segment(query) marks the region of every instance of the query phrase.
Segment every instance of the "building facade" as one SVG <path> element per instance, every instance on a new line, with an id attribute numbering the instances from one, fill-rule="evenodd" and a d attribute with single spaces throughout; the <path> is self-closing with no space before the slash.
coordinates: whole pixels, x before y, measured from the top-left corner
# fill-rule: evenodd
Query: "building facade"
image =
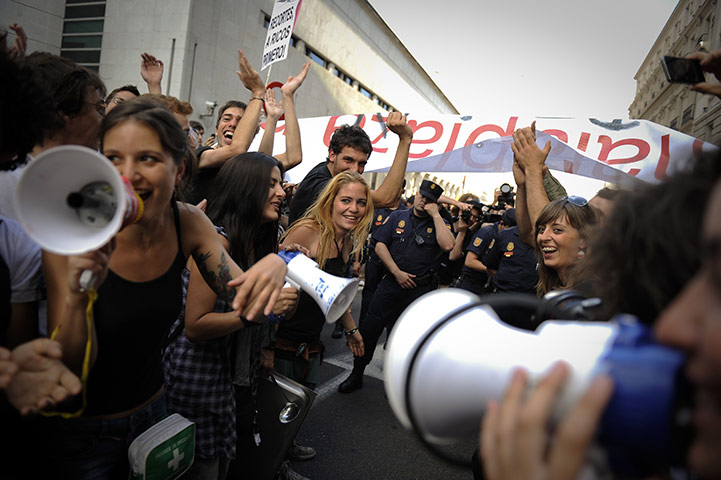
<path id="1" fill-rule="evenodd" d="M 164 61 L 163 92 L 189 102 L 195 108 L 191 119 L 200 120 L 207 132 L 214 130 L 218 106 L 230 99 L 248 100 L 249 94 L 237 77 L 237 50 L 241 48 L 256 69 L 260 68 L 262 51 L 274 0 L 26 0 L 3 0 L 0 4 L 0 17 L 23 25 L 29 37 L 28 51 L 43 50 L 64 56 L 97 71 L 109 90 L 127 84 L 138 85 L 142 93 L 145 87 L 140 76 L 141 53 L 147 52 Z M 297 74 L 308 59 L 312 61 L 308 77 L 298 95 L 296 108 L 300 117 L 312 117 L 351 113 L 401 112 L 458 114 L 456 109 L 366 0 L 312 0 L 301 4 L 287 60 L 273 64 L 260 74 L 268 82 L 283 82 L 288 76 Z M 448 191 L 461 193 L 461 187 L 448 183 Z M 384 174 L 375 174 L 370 181 L 377 183 Z M 409 173 L 409 183 L 416 179 Z"/>
<path id="2" fill-rule="evenodd" d="M 692 91 L 684 84 L 672 84 L 667 81 L 663 72 L 660 61 L 664 55 L 679 57 L 683 57 L 700 49 L 711 51 L 721 48 L 721 30 L 719 10 L 721 6 L 717 0 L 680 0 L 635 76 L 637 84 L 636 95 L 629 109 L 629 117 L 649 120 L 717 145 L 721 145 L 721 101 L 717 97 Z M 706 74 L 707 81 L 716 81 L 712 75 Z"/>

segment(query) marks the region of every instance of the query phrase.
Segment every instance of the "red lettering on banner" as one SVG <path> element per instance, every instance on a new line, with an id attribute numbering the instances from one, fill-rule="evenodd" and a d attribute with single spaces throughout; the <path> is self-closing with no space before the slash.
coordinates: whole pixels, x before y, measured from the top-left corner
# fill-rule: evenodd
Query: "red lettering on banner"
<path id="1" fill-rule="evenodd" d="M 336 115 L 329 118 L 328 122 L 323 138 L 324 143 L 326 147 L 329 147 L 331 138 L 336 129 L 339 128 L 336 124 L 341 115 Z M 362 129 L 366 121 L 365 120 L 366 116 L 362 114 L 356 117 L 360 117 L 358 124 Z"/>
<path id="2" fill-rule="evenodd" d="M 454 149 L 461 126 L 461 124 L 459 123 L 455 123 L 451 133 L 451 136 L 447 145 L 445 151 L 446 152 L 452 151 Z"/>
<path id="3" fill-rule="evenodd" d="M 429 121 L 425 121 L 419 124 L 415 120 L 411 120 L 407 123 L 414 132 L 414 136 L 411 143 L 414 144 L 432 144 L 439 140 L 443 131 L 443 127 L 441 123 L 433 120 Z M 433 136 L 429 139 L 417 139 L 415 135 L 417 131 L 426 127 L 434 128 L 435 132 Z M 409 158 L 417 159 L 426 157 L 434 151 L 427 149 L 420 153 L 409 153 Z"/>
<path id="4" fill-rule="evenodd" d="M 584 132 L 583 131 L 580 137 L 578 145 L 578 149 L 585 152 L 587 148 L 588 144 L 590 140 L 590 133 Z"/>
<path id="5" fill-rule="evenodd" d="M 564 172 L 567 173 L 573 173 L 573 169 L 574 163 L 567 160 L 564 160 Z"/>
<path id="6" fill-rule="evenodd" d="M 636 176 L 640 173 L 641 170 L 636 168 L 633 168 L 628 171 L 628 174 L 635 177 Z"/>
<path id="7" fill-rule="evenodd" d="M 610 165 L 631 163 L 645 159 L 648 155 L 650 151 L 650 147 L 648 143 L 640 139 L 623 139 L 614 143 L 611 138 L 605 135 L 600 135 L 598 141 L 602 146 L 598 159 L 599 160 Z M 638 147 L 638 152 L 635 156 L 627 158 L 615 159 L 608 160 L 608 155 L 615 147 L 630 145 Z"/>
<path id="8" fill-rule="evenodd" d="M 542 130 L 547 134 L 555 137 L 564 143 L 568 143 L 568 135 L 565 131 L 554 129 L 550 129 L 546 130 Z"/>
<path id="9" fill-rule="evenodd" d="M 667 169 L 670 157 L 670 135 L 666 134 L 661 137 L 661 153 L 656 168 L 654 175 L 659 180 L 665 180 L 667 177 Z"/>
<path id="10" fill-rule="evenodd" d="M 484 133 L 489 132 L 495 132 L 501 137 L 512 135 L 516 128 L 518 117 L 510 117 L 505 132 L 499 125 L 491 124 L 482 125 L 473 131 L 465 142 L 465 146 L 467 146 L 475 143 L 477 138 Z"/>
<path id="11" fill-rule="evenodd" d="M 386 132 L 382 131 L 381 132 L 375 139 L 371 140 L 372 145 L 374 145 L 378 142 L 386 135 Z M 384 153 L 388 152 L 388 148 L 383 148 L 377 147 L 379 148 L 373 147 L 373 152 Z"/>
<path id="12" fill-rule="evenodd" d="M 692 145 L 692 149 L 695 159 L 700 159 L 703 154 L 703 147 L 704 141 L 700 139 L 696 138 L 695 138 Z"/>

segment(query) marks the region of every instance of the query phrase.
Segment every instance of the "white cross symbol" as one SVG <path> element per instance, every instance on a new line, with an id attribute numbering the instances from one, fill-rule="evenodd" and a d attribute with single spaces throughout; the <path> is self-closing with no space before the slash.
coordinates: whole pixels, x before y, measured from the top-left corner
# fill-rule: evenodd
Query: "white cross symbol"
<path id="1" fill-rule="evenodd" d="M 184 459 L 184 453 L 180 454 L 178 449 L 177 448 L 173 450 L 173 460 L 169 461 L 168 464 L 168 468 L 172 468 L 175 472 L 179 467 L 180 462 Z"/>

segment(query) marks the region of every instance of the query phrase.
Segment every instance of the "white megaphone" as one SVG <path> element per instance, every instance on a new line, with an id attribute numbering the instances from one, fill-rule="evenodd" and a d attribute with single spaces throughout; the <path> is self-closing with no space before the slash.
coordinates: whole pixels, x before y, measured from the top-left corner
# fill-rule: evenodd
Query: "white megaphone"
<path id="1" fill-rule="evenodd" d="M 325 272 L 319 268 L 318 264 L 300 252 L 281 251 L 277 254 L 286 261 L 287 265 L 286 281 L 295 288 L 301 289 L 311 296 L 320 307 L 328 323 L 332 323 L 339 319 L 352 303 L 358 287 L 358 279 L 338 277 Z"/>
<path id="2" fill-rule="evenodd" d="M 28 164 L 18 182 L 15 194 L 15 206 L 19 220 L 27 234 L 43 249 L 61 255 L 73 255 L 85 253 L 103 247 L 121 228 L 140 219 L 143 208 L 142 201 L 133 190 L 128 180 L 120 176 L 116 169 L 108 159 L 96 151 L 77 145 L 65 145 L 46 150 Z M 90 281 L 86 274 L 84 283 Z"/>
<path id="3" fill-rule="evenodd" d="M 521 330 L 502 322 L 491 307 L 493 296 L 482 300 L 465 290 L 445 289 L 428 293 L 410 305 L 395 324 L 388 342 L 384 363 L 385 387 L 390 404 L 396 416 L 405 427 L 416 431 L 425 442 L 436 445 L 448 444 L 461 439 L 477 438 L 484 409 L 489 400 L 501 400 L 515 368 L 522 367 L 529 372 L 529 384 L 534 385 L 556 361 L 563 360 L 570 364 L 571 373 L 553 413 L 553 420 L 558 421 L 580 398 L 597 374 L 604 372 L 611 374 L 615 390 L 599 427 L 598 439 L 608 453 L 612 468 L 626 469 L 630 461 L 637 469 L 654 461 L 682 456 L 678 439 L 687 432 L 689 399 L 680 397 L 685 391 L 677 387 L 684 358 L 681 353 L 655 343 L 650 330 L 629 316 L 617 316 L 610 322 L 545 321 L 534 331 Z"/>

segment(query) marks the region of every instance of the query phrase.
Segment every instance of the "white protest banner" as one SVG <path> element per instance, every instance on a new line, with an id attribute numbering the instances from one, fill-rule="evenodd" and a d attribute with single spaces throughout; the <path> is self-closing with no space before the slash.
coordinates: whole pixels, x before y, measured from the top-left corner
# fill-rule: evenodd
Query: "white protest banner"
<path id="1" fill-rule="evenodd" d="M 283 60 L 287 57 L 292 32 L 294 28 L 300 6 L 302 0 L 275 0 L 273 11 L 269 22 L 267 34 L 263 50 L 261 71 L 273 63 Z"/>
<path id="2" fill-rule="evenodd" d="M 687 161 L 703 151 L 713 151 L 717 147 L 679 132 L 646 120 L 622 120 L 603 121 L 595 119 L 526 117 L 511 115 L 498 118 L 453 115 L 415 116 L 411 114 L 407 122 L 414 132 L 407 170 L 411 172 L 511 172 L 512 166 L 511 135 L 515 129 L 527 126 L 536 120 L 537 142 L 542 149 L 548 139 L 552 142 L 552 149 L 546 163 L 551 169 L 580 175 L 622 185 L 633 186 L 639 180 L 656 183 L 684 167 Z M 304 162 L 288 172 L 291 182 L 299 182 L 312 167 L 327 158 L 330 139 L 336 128 L 344 124 L 359 125 L 370 137 L 373 147 L 365 172 L 387 171 L 393 160 L 398 142 L 397 136 L 385 127 L 386 113 L 368 115 L 345 115 L 299 119 Z M 274 153 L 285 152 L 284 125 L 279 125 L 276 130 Z M 256 146 L 261 135 L 257 135 Z"/>

